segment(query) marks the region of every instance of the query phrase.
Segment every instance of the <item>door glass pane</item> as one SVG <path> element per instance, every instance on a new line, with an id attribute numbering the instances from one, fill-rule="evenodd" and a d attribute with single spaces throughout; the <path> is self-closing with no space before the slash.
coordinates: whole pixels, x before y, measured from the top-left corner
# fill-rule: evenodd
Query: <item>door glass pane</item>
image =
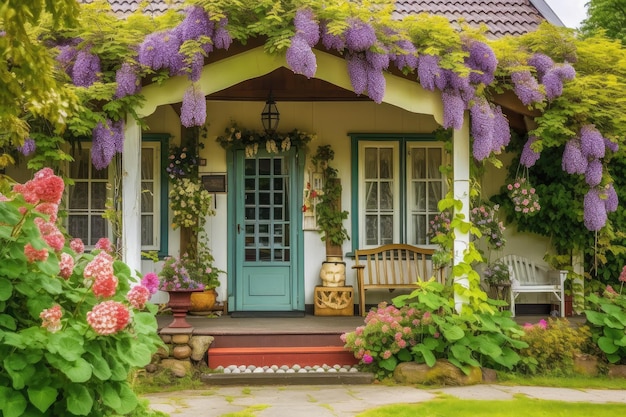
<path id="1" fill-rule="evenodd" d="M 442 174 L 439 168 L 443 163 L 442 153 L 442 149 L 438 148 L 429 148 L 428 157 L 428 177 L 431 179 L 442 179 Z"/>
<path id="2" fill-rule="evenodd" d="M 264 205 L 269 205 L 270 203 L 270 193 L 266 192 L 262 192 L 264 193 L 259 193 L 259 204 Z"/>
<path id="3" fill-rule="evenodd" d="M 414 202 L 413 209 L 423 211 L 426 207 L 426 184 L 423 182 L 413 182 L 414 194 Z"/>
<path id="4" fill-rule="evenodd" d="M 425 178 L 426 170 L 426 158 L 425 154 L 426 150 L 425 148 L 415 148 L 411 150 L 412 162 L 412 179 L 421 179 Z"/>
<path id="5" fill-rule="evenodd" d="M 148 148 L 143 147 L 141 151 L 141 158 L 142 180 L 149 180 L 154 179 L 154 149 Z"/>
<path id="6" fill-rule="evenodd" d="M 245 175 L 248 176 L 252 176 L 256 174 L 256 159 L 245 159 L 244 166 Z M 248 189 L 247 186 L 247 182 L 246 185 L 246 189 Z"/>
<path id="7" fill-rule="evenodd" d="M 430 191 L 428 197 L 428 207 L 429 211 L 438 211 L 438 202 L 441 200 L 443 192 L 442 191 L 442 182 L 430 182 Z"/>
<path id="8" fill-rule="evenodd" d="M 366 245 L 378 245 L 378 217 L 374 215 L 367 215 L 366 218 L 365 232 L 366 234 Z"/>
<path id="9" fill-rule="evenodd" d="M 258 174 L 261 175 L 268 175 L 272 172 L 271 169 L 271 159 L 265 158 L 263 158 L 258 160 Z"/>

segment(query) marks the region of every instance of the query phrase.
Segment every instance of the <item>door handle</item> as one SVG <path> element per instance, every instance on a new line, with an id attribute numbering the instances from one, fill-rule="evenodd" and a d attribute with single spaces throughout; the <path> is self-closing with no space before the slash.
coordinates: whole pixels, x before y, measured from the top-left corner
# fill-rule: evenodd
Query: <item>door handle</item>
<path id="1" fill-rule="evenodd" d="M 237 226 L 237 233 L 240 234 L 241 232 L 241 227 L 239 223 Z"/>

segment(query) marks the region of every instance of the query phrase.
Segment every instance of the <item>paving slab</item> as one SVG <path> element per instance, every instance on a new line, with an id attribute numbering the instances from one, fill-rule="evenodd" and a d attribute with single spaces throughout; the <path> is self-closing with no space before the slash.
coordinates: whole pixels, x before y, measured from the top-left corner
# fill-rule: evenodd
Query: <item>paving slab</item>
<path id="1" fill-rule="evenodd" d="M 417 403 L 432 400 L 443 394 L 463 399 L 482 400 L 511 400 L 517 395 L 524 395 L 530 398 L 577 402 L 602 403 L 626 403 L 626 390 L 573 389 L 498 385 L 494 384 L 484 384 L 471 386 L 424 389 L 407 386 L 386 386 L 378 384 L 335 385 L 253 386 L 213 386 L 206 389 L 144 395 L 149 401 L 152 409 L 168 413 L 173 417 L 219 417 L 229 413 L 239 412 L 245 410 L 255 410 L 253 415 L 260 417 L 353 417 L 369 409 L 396 403 Z"/>

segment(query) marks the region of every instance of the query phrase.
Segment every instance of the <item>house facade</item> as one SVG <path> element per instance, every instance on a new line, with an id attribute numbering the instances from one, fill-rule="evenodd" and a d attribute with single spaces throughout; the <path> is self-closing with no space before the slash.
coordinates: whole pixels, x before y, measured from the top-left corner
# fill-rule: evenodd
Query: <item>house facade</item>
<path id="1" fill-rule="evenodd" d="M 435 247 L 428 237 L 428 223 L 438 212 L 437 204 L 452 185 L 455 198 L 465 202 L 463 210 L 468 214 L 469 194 L 470 127 L 467 112 L 462 126 L 453 132 L 451 154 L 434 133 L 444 121 L 441 93 L 424 89 L 416 81 L 398 71 L 385 72 L 386 89 L 380 105 L 364 95 L 355 94 L 344 57 L 321 47 L 312 48 L 318 65 L 313 78 L 293 73 L 284 56 L 267 54 L 261 43 L 251 39 L 245 46 L 235 43 L 226 51 L 215 51 L 206 61 L 197 84 L 206 100 L 206 121 L 202 129 L 199 173 L 213 194 L 215 215 L 207 218 L 205 228 L 217 267 L 223 271 L 217 299 L 227 302 L 229 311 L 306 311 L 313 305 L 314 288 L 320 284 L 320 267 L 325 258 L 325 245 L 308 210 L 303 212 L 304 191 L 319 178 L 319 170 L 311 162 L 311 156 L 320 145 L 331 145 L 335 156 L 333 161 L 343 188 L 341 206 L 350 213 L 344 224 L 351 238 L 342 245 L 347 274 L 346 285 L 354 285 L 352 251 L 393 242 Z M 68 196 L 68 231 L 91 245 L 101 236 L 111 236 L 110 225 L 102 217 L 107 197 L 117 191 L 122 202 L 122 247 L 124 261 L 142 274 L 159 271 L 162 263 L 142 258 L 142 251 L 155 251 L 162 257 L 180 253 L 181 231 L 171 225 L 172 212 L 168 202 L 169 181 L 165 170 L 171 145 L 180 144 L 187 130 L 181 125 L 180 104 L 191 82 L 181 75 L 141 88 L 145 100 L 136 111 L 147 127 L 145 130 L 130 116 L 126 122 L 121 173 L 94 168 L 86 151 L 68 169 L 75 182 Z M 542 21 L 563 25 L 543 0 L 510 0 L 497 2 L 440 1 L 436 2 L 396 1 L 397 17 L 426 12 L 445 16 L 455 24 L 487 25 L 489 37 L 520 34 L 535 30 Z M 295 146 L 272 153 L 262 147 L 253 155 L 241 147 L 223 148 L 216 140 L 235 123 L 240 128 L 262 132 L 261 113 L 270 93 L 281 115 L 277 131 L 284 135 L 296 129 L 315 138 L 305 146 Z M 550 248 L 547 240 L 520 234 L 508 228 L 508 243 L 503 253 L 520 253 L 539 261 Z M 514 129 L 527 130 L 529 121 L 518 101 L 503 99 L 500 103 Z M 483 184 L 483 193 L 490 196 L 504 184 L 504 170 L 489 169 Z M 112 10 L 122 17 L 135 10 L 133 2 L 110 0 Z M 454 256 L 460 258 L 470 238 L 462 234 L 455 243 Z M 452 163 L 455 172 L 449 179 L 438 170 L 441 164 Z M 148 10 L 159 14 L 166 5 L 152 1 Z M 167 294 L 158 292 L 153 301 L 166 302 Z M 121 184 L 111 190 L 112 179 L 121 177 Z M 381 301 L 390 294 L 381 293 Z"/>

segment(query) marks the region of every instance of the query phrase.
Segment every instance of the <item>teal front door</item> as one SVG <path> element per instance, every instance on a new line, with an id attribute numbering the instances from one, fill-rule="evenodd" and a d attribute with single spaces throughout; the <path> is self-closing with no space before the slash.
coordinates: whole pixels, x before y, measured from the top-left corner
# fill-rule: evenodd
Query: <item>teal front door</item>
<path id="1" fill-rule="evenodd" d="M 234 244 L 231 248 L 231 270 L 234 276 L 229 277 L 229 311 L 304 311 L 304 288 L 301 257 L 302 238 L 300 231 L 300 186 L 302 177 L 296 149 L 290 151 L 274 154 L 259 151 L 255 157 L 246 157 L 243 150 L 234 151 L 231 175 L 233 185 L 229 208 Z"/>

